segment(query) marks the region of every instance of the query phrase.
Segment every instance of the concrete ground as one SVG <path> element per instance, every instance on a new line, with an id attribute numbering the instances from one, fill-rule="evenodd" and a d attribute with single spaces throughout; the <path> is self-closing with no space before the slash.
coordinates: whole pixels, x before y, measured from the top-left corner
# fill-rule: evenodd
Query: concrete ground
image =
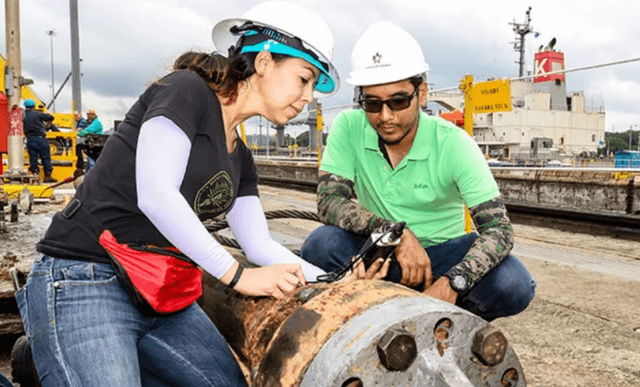
<path id="1" fill-rule="evenodd" d="M 492 324 L 502 330 L 517 353 L 524 369 L 528 386 L 542 387 L 561 386 L 570 387 L 607 386 L 640 387 L 640 251 L 636 242 L 515 224 L 516 242 L 513 252 L 526 264 L 538 283 L 536 298 L 527 310 L 516 316 L 496 321 Z M 33 247 L 46 228 L 48 218 L 62 207 L 61 203 L 37 204 L 32 215 L 22 216 L 18 224 L 8 223 L 9 233 L 0 235 L 0 257 L 10 252 L 16 255 L 19 261 L 28 263 L 34 252 Z M 315 194 L 298 192 L 263 186 L 260 191 L 265 210 L 288 209 L 315 211 Z M 319 224 L 310 221 L 295 219 L 269 221 L 272 235 L 286 244 L 294 245 L 301 242 L 303 237 Z M 0 342 L 0 373 L 10 375 L 8 347 L 15 339 L 11 336 L 4 336 Z"/>
<path id="2" fill-rule="evenodd" d="M 528 386 L 541 387 L 562 387 L 640 386 L 640 250 L 637 242 L 525 225 L 514 224 L 516 242 L 513 251 L 525 264 L 537 281 L 537 295 L 529 308 L 519 315 L 494 321 L 493 325 L 501 329 L 518 355 L 524 370 Z M 264 186 L 260 193 L 266 210 L 291 208 L 315 211 L 315 195 L 290 191 Z M 298 228 L 300 236 L 319 225 L 312 222 L 300 220 L 277 220 L 270 223 L 273 236 L 285 243 L 302 242 L 286 235 L 286 230 Z"/>

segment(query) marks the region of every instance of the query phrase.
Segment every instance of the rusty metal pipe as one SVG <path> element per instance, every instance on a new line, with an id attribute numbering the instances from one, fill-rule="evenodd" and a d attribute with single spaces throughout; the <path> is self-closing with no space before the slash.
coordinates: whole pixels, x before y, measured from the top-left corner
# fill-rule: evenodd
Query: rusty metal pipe
<path id="1" fill-rule="evenodd" d="M 405 287 L 384 281 L 357 281 L 345 284 L 316 284 L 301 288 L 282 300 L 246 297 L 234 292 L 224 293 L 226 286 L 205 274 L 203 296 L 199 303 L 214 322 L 251 375 L 252 386 L 361 386 L 386 385 L 421 386 L 456 386 L 499 385 L 508 379 L 511 386 L 525 387 L 524 374 L 515 353 L 502 334 L 481 318 L 448 303 L 428 297 Z"/>

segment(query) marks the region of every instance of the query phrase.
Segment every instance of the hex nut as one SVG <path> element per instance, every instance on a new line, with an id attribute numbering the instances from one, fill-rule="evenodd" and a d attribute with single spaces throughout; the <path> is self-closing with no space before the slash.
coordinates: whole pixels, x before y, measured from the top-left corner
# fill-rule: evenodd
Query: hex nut
<path id="1" fill-rule="evenodd" d="M 508 347 L 508 342 L 505 336 L 497 329 L 489 325 L 476 332 L 471 350 L 474 355 L 484 364 L 490 366 L 494 366 L 503 361 Z"/>
<path id="2" fill-rule="evenodd" d="M 385 332 L 377 346 L 377 350 L 379 358 L 383 366 L 390 371 L 404 371 L 409 368 L 417 356 L 417 345 L 414 337 L 408 332 L 404 330 L 391 328 Z"/>
<path id="3" fill-rule="evenodd" d="M 327 289 L 324 287 L 310 286 L 306 286 L 296 294 L 297 298 L 304 304 L 306 303 L 319 294 L 325 291 Z"/>

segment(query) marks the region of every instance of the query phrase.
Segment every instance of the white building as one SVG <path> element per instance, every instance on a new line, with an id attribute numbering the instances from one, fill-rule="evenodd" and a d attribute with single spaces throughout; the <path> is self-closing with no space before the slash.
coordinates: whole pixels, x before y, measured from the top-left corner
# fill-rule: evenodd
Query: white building
<path id="1" fill-rule="evenodd" d="M 508 112 L 498 112 L 474 115 L 474 137 L 486 156 L 515 162 L 521 160 L 526 162 L 583 157 L 593 157 L 600 143 L 604 142 L 605 128 L 605 116 L 604 107 L 586 107 L 584 94 L 580 92 L 566 93 L 565 74 L 545 75 L 549 72 L 564 69 L 564 54 L 556 51 L 543 51 L 536 54 L 536 68 L 533 80 L 520 80 L 511 82 L 511 94 L 512 110 Z M 432 93 L 429 97 L 430 101 L 436 102 L 450 110 L 464 107 L 464 99 L 462 95 Z"/>

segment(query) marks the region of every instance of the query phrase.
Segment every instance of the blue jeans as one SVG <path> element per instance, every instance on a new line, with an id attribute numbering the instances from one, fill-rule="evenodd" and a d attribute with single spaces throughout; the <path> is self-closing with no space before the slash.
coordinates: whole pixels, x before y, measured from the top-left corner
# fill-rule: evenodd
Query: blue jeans
<path id="1" fill-rule="evenodd" d="M 26 144 L 30 162 L 29 171 L 35 174 L 39 174 L 38 161 L 38 156 L 40 156 L 45 174 L 50 174 L 53 168 L 51 162 L 50 147 L 46 138 L 37 136 L 29 136 Z"/>
<path id="2" fill-rule="evenodd" d="M 126 292 L 119 283 L 110 265 L 51 257 L 40 254 L 32 269 L 25 286 L 16 293 L 16 298 L 42 387 L 143 386 L 246 386 L 246 382 L 238 365 L 226 343 L 215 326 L 196 303 L 185 310 L 167 317 L 146 317 L 137 310 Z"/>
<path id="3" fill-rule="evenodd" d="M 457 305 L 489 321 L 502 317 L 514 315 L 524 310 L 534 298 L 536 283 L 524 265 L 510 253 L 500 264 L 480 280 L 468 293 L 457 300 Z M 351 257 L 357 254 L 368 238 L 351 233 L 334 226 L 324 225 L 309 234 L 301 249 L 302 258 L 328 272 L 341 268 L 349 261 Z M 426 247 L 430 259 L 434 279 L 440 277 L 453 266 L 462 260 L 478 234 L 471 233 L 435 246 Z M 399 283 L 402 277 L 402 270 L 397 260 L 392 260 L 386 280 Z"/>
<path id="4" fill-rule="evenodd" d="M 7 379 L 1 372 L 0 374 L 0 387 L 13 387 L 13 383 Z"/>
<path id="5" fill-rule="evenodd" d="M 85 168 L 85 172 L 89 172 L 88 171 L 95 166 L 96 162 L 94 159 L 88 156 L 87 155 L 87 159 Z"/>

